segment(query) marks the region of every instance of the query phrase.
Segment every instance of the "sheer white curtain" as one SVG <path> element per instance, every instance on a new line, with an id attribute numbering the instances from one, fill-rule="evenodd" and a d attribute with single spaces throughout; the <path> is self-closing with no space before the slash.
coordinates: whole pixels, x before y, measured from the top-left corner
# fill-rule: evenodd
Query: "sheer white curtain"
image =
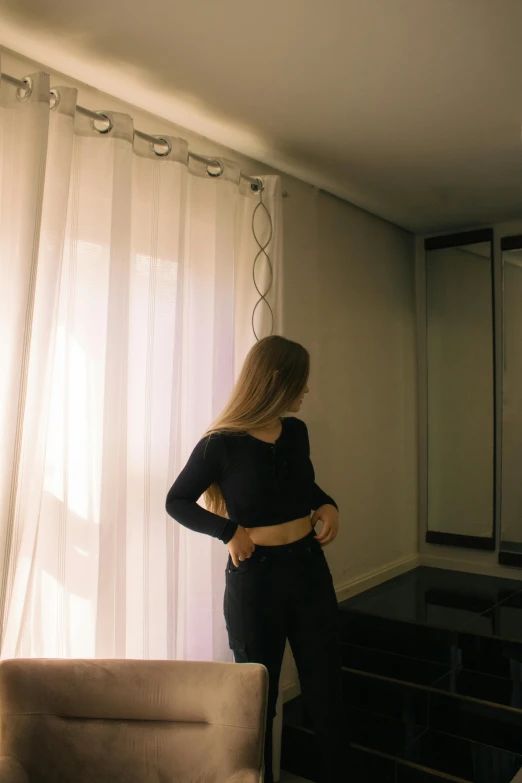
<path id="1" fill-rule="evenodd" d="M 50 112 L 48 74 L 33 74 L 31 94 L 25 96 L 3 81 L 0 96 L 0 325 L 0 495 L 2 656 L 179 658 L 230 660 L 222 613 L 226 548 L 219 542 L 187 531 L 168 518 L 164 509 L 165 494 L 193 446 L 226 401 L 243 356 L 254 340 L 250 320 L 258 296 L 252 280 L 252 266 L 258 247 L 251 232 L 252 214 L 259 200 L 231 162 L 223 161 L 224 174 L 215 179 L 189 161 L 186 141 L 171 137 L 172 152 L 160 158 L 148 143 L 134 138 L 131 117 L 112 113 L 113 130 L 101 135 L 76 109 L 76 90 L 60 87 L 58 101 Z M 276 272 L 270 300 L 280 330 L 281 196 L 277 177 L 265 177 L 263 199 L 273 219 L 274 234 L 268 249 Z M 267 307 L 258 308 L 257 332 L 266 335 L 270 327 Z M 264 211 L 258 210 L 256 228 L 263 244 L 270 229 Z M 265 287 L 270 273 L 264 257 L 258 264 L 258 284 Z"/>

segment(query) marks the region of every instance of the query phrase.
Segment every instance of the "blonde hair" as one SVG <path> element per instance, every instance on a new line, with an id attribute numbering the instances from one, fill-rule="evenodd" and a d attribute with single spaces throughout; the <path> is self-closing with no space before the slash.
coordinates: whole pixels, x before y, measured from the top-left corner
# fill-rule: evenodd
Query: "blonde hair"
<path id="1" fill-rule="evenodd" d="M 280 336 L 271 336 L 261 340 L 254 345 L 247 356 L 238 380 L 227 405 L 206 435 L 234 433 L 239 434 L 267 426 L 283 415 L 302 393 L 308 381 L 310 362 L 309 353 L 303 346 Z M 223 517 L 227 516 L 225 501 L 218 485 L 214 483 L 206 492 L 204 497 L 207 509 Z"/>

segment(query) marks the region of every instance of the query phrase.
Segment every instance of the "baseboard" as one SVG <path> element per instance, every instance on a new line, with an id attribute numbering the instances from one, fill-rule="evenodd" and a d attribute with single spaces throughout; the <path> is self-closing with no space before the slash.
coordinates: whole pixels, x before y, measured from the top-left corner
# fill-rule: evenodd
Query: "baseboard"
<path id="1" fill-rule="evenodd" d="M 475 553 L 475 559 L 469 560 L 464 558 L 425 554 L 420 554 L 420 565 L 433 568 L 437 568 L 476 574 L 514 579 L 522 579 L 522 569 L 500 564 L 491 558 L 491 553 L 477 553 Z"/>
<path id="2" fill-rule="evenodd" d="M 367 573 L 363 576 L 340 585 L 336 586 L 336 591 L 339 603 L 343 601 L 411 570 L 420 565 L 420 558 L 418 554 L 415 554 L 388 564 L 380 568 Z"/>
<path id="3" fill-rule="evenodd" d="M 409 571 L 419 566 L 421 561 L 418 554 L 389 563 L 385 566 L 367 573 L 363 576 L 349 581 L 341 585 L 336 586 L 336 592 L 339 603 L 347 599 Z M 292 680 L 281 684 L 280 696 L 284 704 L 300 694 L 300 688 L 298 680 Z"/>
<path id="4" fill-rule="evenodd" d="M 296 681 L 288 682 L 282 685 L 280 692 L 283 704 L 295 698 L 300 695 L 300 685 L 297 679 Z"/>

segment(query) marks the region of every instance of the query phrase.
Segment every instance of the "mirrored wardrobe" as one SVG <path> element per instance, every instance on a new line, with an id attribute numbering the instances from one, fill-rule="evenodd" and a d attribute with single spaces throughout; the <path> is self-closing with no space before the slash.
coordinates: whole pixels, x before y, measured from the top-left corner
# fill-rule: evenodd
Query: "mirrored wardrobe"
<path id="1" fill-rule="evenodd" d="M 496 477 L 495 472 L 495 369 L 493 231 L 487 230 L 425 239 L 427 407 L 427 529 L 426 540 L 430 543 L 494 550 L 496 533 L 495 516 Z M 522 455 L 522 438 L 518 439 Z M 522 503 L 522 490 L 517 499 Z M 522 542 L 522 526 L 518 541 Z M 519 431 L 522 436 L 522 417 Z M 522 371 L 521 360 L 517 372 Z"/>
<path id="2" fill-rule="evenodd" d="M 502 323 L 503 345 L 502 378 L 502 452 L 501 493 L 501 521 L 499 562 L 505 565 L 522 567 L 522 236 L 504 238 L 501 243 L 502 255 Z"/>

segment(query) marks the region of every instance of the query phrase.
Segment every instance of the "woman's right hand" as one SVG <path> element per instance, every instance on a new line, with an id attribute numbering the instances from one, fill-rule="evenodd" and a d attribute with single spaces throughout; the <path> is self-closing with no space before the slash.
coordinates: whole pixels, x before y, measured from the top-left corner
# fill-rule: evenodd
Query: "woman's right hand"
<path id="1" fill-rule="evenodd" d="M 236 568 L 239 567 L 239 562 L 250 558 L 255 548 L 254 544 L 246 531 L 243 527 L 238 526 L 236 533 L 227 545 L 233 563 Z"/>

